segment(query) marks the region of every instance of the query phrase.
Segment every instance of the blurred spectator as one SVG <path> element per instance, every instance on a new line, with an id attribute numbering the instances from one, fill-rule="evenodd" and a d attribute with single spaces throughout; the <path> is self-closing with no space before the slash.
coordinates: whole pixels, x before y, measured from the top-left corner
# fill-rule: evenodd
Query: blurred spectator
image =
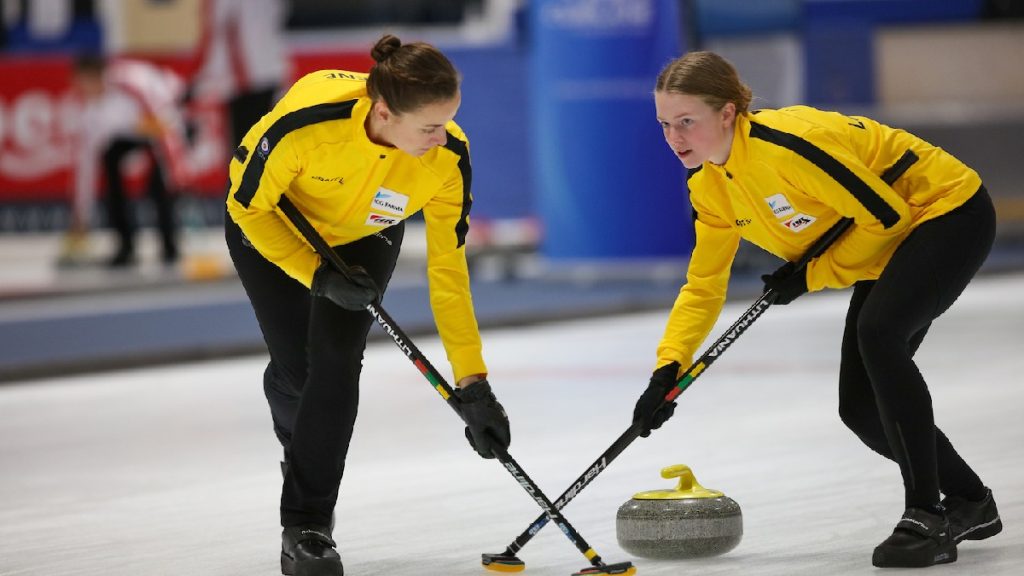
<path id="1" fill-rule="evenodd" d="M 281 0 L 204 0 L 204 30 L 199 51 L 200 66 L 190 91 L 192 96 L 227 102 L 230 127 L 228 150 L 233 151 L 251 126 L 272 108 L 277 94 L 288 78 L 288 57 L 283 36 L 283 28 L 288 10 L 288 2 Z"/>
<path id="2" fill-rule="evenodd" d="M 184 153 L 183 123 L 180 104 L 184 83 L 172 72 L 141 61 L 123 60 L 107 62 L 101 57 L 89 55 L 77 58 L 73 68 L 73 85 L 85 100 L 81 124 L 81 135 L 76 150 L 72 223 L 63 260 L 73 259 L 83 246 L 95 201 L 96 167 L 101 164 L 107 185 L 107 212 L 110 225 L 117 231 L 119 243 L 116 251 L 106 264 L 112 267 L 129 266 L 135 262 L 135 219 L 127 198 L 125 172 L 129 153 L 141 149 L 150 159 L 148 190 L 154 204 L 163 247 L 162 260 L 169 265 L 178 260 L 177 229 L 172 191 L 181 187 L 187 176 Z"/>

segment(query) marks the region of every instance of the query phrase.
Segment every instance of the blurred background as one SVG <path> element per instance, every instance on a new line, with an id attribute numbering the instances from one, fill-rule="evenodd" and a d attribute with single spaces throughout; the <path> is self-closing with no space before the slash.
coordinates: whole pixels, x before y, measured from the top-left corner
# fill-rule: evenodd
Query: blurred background
<path id="1" fill-rule="evenodd" d="M 0 0 L 0 381 L 233 355 L 265 353 L 260 334 L 224 248 L 221 229 L 228 160 L 246 110 L 274 100 L 294 79 L 320 68 L 368 71 L 370 46 L 384 32 L 435 43 L 450 56 L 463 75 L 463 105 L 456 119 L 471 138 L 474 203 L 469 248 L 479 320 L 486 327 L 646 309 L 668 310 L 683 279 L 693 236 L 683 171 L 663 142 L 650 97 L 655 75 L 668 61 L 689 49 L 712 49 L 731 59 L 755 92 L 755 108 L 803 103 L 868 116 L 908 130 L 948 150 L 979 171 L 997 205 L 1000 232 L 985 273 L 1024 270 L 1024 3 L 1011 0 L 353 0 L 238 1 L 192 0 Z M 131 253 L 125 257 L 119 212 L 111 207 L 109 172 L 80 159 L 98 129 L 78 75 L 83 55 L 101 56 L 129 93 L 144 92 L 156 86 L 120 64 L 133 63 L 166 81 L 143 103 L 166 121 L 156 133 L 167 138 L 149 150 L 128 147 L 116 159 L 125 201 L 118 204 L 139 225 Z M 423 278 L 425 252 L 421 233 L 408 232 L 398 273 L 384 304 L 407 333 L 433 331 Z M 757 292 L 757 277 L 777 265 L 775 259 L 745 245 L 737 259 L 731 295 Z M 152 171 L 161 164 L 172 186 L 154 194 Z M 174 249 L 169 252 L 161 217 L 173 217 Z"/>

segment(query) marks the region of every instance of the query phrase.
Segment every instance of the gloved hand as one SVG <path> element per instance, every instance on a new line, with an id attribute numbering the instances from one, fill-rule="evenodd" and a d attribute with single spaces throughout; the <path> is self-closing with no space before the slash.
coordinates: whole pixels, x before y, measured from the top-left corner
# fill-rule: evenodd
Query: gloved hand
<path id="1" fill-rule="evenodd" d="M 361 266 L 352 266 L 348 268 L 349 278 L 334 269 L 328 262 L 324 262 L 315 272 L 312 283 L 311 292 L 314 296 L 327 298 L 339 306 L 347 310 L 363 310 L 366 306 L 379 298 L 379 292 L 374 281 Z"/>
<path id="2" fill-rule="evenodd" d="M 673 414 L 676 406 L 676 402 L 669 402 L 659 408 L 666 395 L 677 383 L 677 375 L 681 365 L 677 362 L 672 362 L 655 370 L 650 379 L 648 386 L 635 405 L 633 417 L 634 424 L 639 424 L 641 429 L 640 436 L 645 438 L 649 436 L 652 430 L 660 428 Z"/>
<path id="3" fill-rule="evenodd" d="M 771 274 L 761 275 L 765 290 L 771 289 L 778 295 L 773 304 L 785 305 L 791 302 L 808 291 L 806 276 L 806 267 L 794 272 L 795 265 L 791 262 L 787 262 Z"/>
<path id="4" fill-rule="evenodd" d="M 481 457 L 488 459 L 496 458 L 492 450 L 496 445 L 507 450 L 510 443 L 510 430 L 508 418 L 502 406 L 495 397 L 487 380 L 483 379 L 455 390 L 455 394 L 460 400 L 462 418 L 466 424 L 465 433 L 468 441 Z"/>

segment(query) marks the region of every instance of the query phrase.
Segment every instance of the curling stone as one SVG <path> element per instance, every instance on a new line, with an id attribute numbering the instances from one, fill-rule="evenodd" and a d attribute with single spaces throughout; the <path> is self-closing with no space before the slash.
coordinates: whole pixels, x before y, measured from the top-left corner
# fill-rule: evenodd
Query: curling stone
<path id="1" fill-rule="evenodd" d="M 739 505 L 721 492 L 707 489 L 699 484 L 687 465 L 674 465 L 662 469 L 661 476 L 667 479 L 680 478 L 675 490 L 656 490 L 637 493 L 618 509 L 616 521 L 617 540 L 622 550 L 639 557 L 657 559 L 677 559 L 707 557 L 726 553 L 738 545 L 742 537 L 742 517 Z"/>

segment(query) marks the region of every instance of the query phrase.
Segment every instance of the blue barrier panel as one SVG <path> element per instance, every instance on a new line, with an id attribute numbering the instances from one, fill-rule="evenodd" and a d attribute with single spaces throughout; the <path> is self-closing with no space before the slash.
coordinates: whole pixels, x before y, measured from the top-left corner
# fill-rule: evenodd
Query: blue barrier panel
<path id="1" fill-rule="evenodd" d="M 530 142 L 537 180 L 538 210 L 544 229 L 542 253 L 552 259 L 598 259 L 683 256 L 692 249 L 692 231 L 683 167 L 668 150 L 656 119 L 652 91 L 657 74 L 666 63 L 680 54 L 680 17 L 674 0 L 539 0 L 530 4 L 532 48 L 530 78 L 532 137 Z"/>
<path id="2" fill-rule="evenodd" d="M 456 121 L 466 132 L 469 139 L 473 170 L 473 218 L 490 219 L 524 218 L 536 215 L 535 200 L 530 170 L 527 93 L 527 50 L 513 41 L 493 46 L 446 48 L 445 52 L 463 75 L 462 102 Z"/>
<path id="3" fill-rule="evenodd" d="M 826 105 L 839 105 L 843 104 L 868 105 L 873 104 L 875 99 L 875 77 L 873 49 L 874 27 L 870 21 L 857 18 L 828 19 L 824 17 L 819 19 L 809 15 L 804 33 L 804 45 L 806 78 L 805 87 L 807 101 L 813 104 Z"/>
<path id="4" fill-rule="evenodd" d="M 868 105 L 875 103 L 875 90 L 874 36 L 876 26 L 965 21 L 973 21 L 979 17 L 984 7 L 984 0 L 804 0 L 803 9 L 807 99 L 809 103 L 827 105 L 845 104 Z"/>
<path id="5" fill-rule="evenodd" d="M 693 3 L 698 33 L 703 38 L 753 35 L 795 31 L 800 27 L 802 0 L 689 0 Z"/>

